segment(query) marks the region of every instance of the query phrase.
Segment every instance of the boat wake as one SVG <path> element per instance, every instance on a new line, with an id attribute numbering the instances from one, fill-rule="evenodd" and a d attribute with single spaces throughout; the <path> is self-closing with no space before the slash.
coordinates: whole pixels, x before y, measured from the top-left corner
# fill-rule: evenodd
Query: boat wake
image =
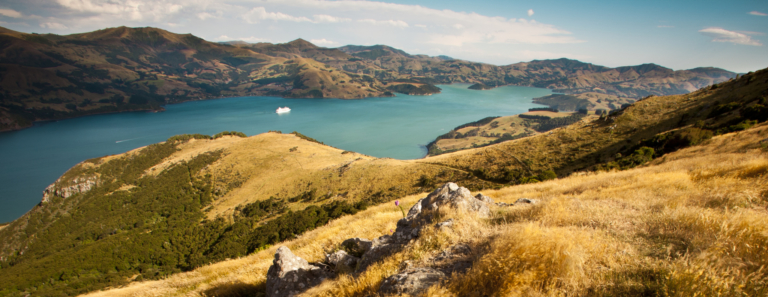
<path id="1" fill-rule="evenodd" d="M 119 143 L 128 141 L 138 139 L 140 138 L 134 138 L 132 139 L 120 140 L 115 142 L 115 143 Z"/>

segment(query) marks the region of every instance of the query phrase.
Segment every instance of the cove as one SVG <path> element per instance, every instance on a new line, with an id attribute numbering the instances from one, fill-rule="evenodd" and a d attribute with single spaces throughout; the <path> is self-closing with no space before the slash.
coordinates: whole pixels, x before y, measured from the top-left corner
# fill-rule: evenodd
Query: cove
<path id="1" fill-rule="evenodd" d="M 97 115 L 59 121 L 39 123 L 25 130 L 0 133 L 0 206 L 0 222 L 9 222 L 19 217 L 40 201 L 44 189 L 71 167 L 86 159 L 121 153 L 146 145 L 161 142 L 174 135 L 199 133 L 211 135 L 224 131 L 240 131 L 250 136 L 277 129 L 285 133 L 296 131 L 335 147 L 374 156 L 401 159 L 414 159 L 426 156 L 426 144 L 457 126 L 487 117 L 518 114 L 540 105 L 531 103 L 533 98 L 549 95 L 551 90 L 539 88 L 508 86 L 482 91 L 469 90 L 466 84 L 439 85 L 443 92 L 429 96 L 411 96 L 399 94 L 395 97 L 352 100 L 330 99 L 288 99 L 273 97 L 241 97 L 181 103 L 165 106 L 166 111 L 159 113 L 137 112 Z M 275 108 L 289 106 L 292 112 L 285 114 L 275 114 Z"/>

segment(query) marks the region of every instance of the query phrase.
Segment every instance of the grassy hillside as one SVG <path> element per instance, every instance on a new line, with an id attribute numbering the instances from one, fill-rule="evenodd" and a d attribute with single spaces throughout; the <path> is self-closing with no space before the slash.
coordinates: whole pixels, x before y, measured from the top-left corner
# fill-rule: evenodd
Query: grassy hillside
<path id="1" fill-rule="evenodd" d="M 305 296 L 367 296 L 375 294 L 384 278 L 398 272 L 406 261 L 412 266 L 431 266 L 434 258 L 450 246 L 461 244 L 470 246 L 472 266 L 466 273 L 450 276 L 424 294 L 431 296 L 535 296 L 565 295 L 586 296 L 761 296 L 768 293 L 764 268 L 768 263 L 768 229 L 766 209 L 768 205 L 768 148 L 759 140 L 768 137 L 768 126 L 763 124 L 749 130 L 716 136 L 702 144 L 672 153 L 645 166 L 624 171 L 581 173 L 551 181 L 482 192 L 498 202 L 512 203 L 522 197 L 540 199 L 535 205 L 492 208 L 493 215 L 489 220 L 444 210 L 432 223 L 454 217 L 457 222 L 451 230 L 439 231 L 431 227 L 402 251 L 384 259 L 359 275 L 341 275 L 305 292 Z M 288 246 L 295 254 L 312 262 L 322 262 L 326 252 L 337 248 L 343 240 L 353 237 L 374 238 L 388 233 L 402 216 L 399 209 L 391 204 L 382 204 L 351 216 L 342 217 L 297 238 L 244 257 L 220 262 L 160 280 L 133 283 L 126 287 L 91 293 L 86 296 L 264 296 L 266 275 L 278 245 Z M 408 208 L 427 193 L 402 197 L 401 202 Z"/>
<path id="2" fill-rule="evenodd" d="M 425 95 L 440 92 L 433 84 L 460 82 L 477 83 L 489 86 L 516 85 L 542 87 L 577 96 L 588 101 L 606 100 L 605 107 L 610 108 L 650 95 L 681 94 L 734 77 L 735 73 L 713 68 L 703 68 L 675 71 L 655 65 L 609 68 L 567 59 L 536 61 L 499 66 L 445 58 L 410 54 L 384 45 L 368 46 L 347 46 L 336 49 L 322 48 L 300 39 L 284 44 L 212 43 L 189 34 L 177 34 L 154 28 L 133 28 L 120 27 L 63 36 L 51 34 L 27 34 L 0 27 L 0 131 L 12 130 L 30 126 L 33 121 L 60 119 L 92 114 L 138 110 L 161 110 L 164 104 L 212 98 L 253 95 L 283 96 L 293 98 L 313 98 L 328 97 L 348 99 L 389 96 L 394 92 Z M 590 106 L 601 107 L 600 102 L 593 102 Z"/>
<path id="3" fill-rule="evenodd" d="M 489 117 L 479 121 L 462 125 L 441 136 L 434 141 L 427 145 L 429 157 L 431 156 L 473 148 L 486 146 L 510 140 L 523 138 L 535 135 L 560 127 L 569 125 L 580 121 L 586 114 L 567 112 L 535 111 L 530 111 L 519 115 L 500 117 Z"/>
<path id="4" fill-rule="evenodd" d="M 650 97 L 609 115 L 587 117 L 575 124 L 538 135 L 484 147 L 417 160 L 404 161 L 374 158 L 329 147 L 299 133 L 285 134 L 273 132 L 245 138 L 235 133 L 224 133 L 216 136 L 188 135 L 173 137 L 167 141 L 119 155 L 87 160 L 69 170 L 54 184 L 56 189 L 68 188 L 88 180 L 96 181 L 91 190 L 64 198 L 55 195 L 0 231 L 0 291 L 5 295 L 61 296 L 78 294 L 143 279 L 157 279 L 229 258 L 243 257 L 322 226 L 334 219 L 364 211 L 370 206 L 430 190 L 446 181 L 453 181 L 473 190 L 487 190 L 567 176 L 576 171 L 632 168 L 655 159 L 676 158 L 668 154 L 679 149 L 730 137 L 719 138 L 714 136 L 747 129 L 766 120 L 766 96 L 768 92 L 768 71 L 764 70 L 687 95 Z M 749 130 L 751 144 L 742 149 L 760 148 L 762 129 Z M 758 167 L 755 178 L 763 178 Z M 514 221 L 514 213 L 506 219 Z"/>

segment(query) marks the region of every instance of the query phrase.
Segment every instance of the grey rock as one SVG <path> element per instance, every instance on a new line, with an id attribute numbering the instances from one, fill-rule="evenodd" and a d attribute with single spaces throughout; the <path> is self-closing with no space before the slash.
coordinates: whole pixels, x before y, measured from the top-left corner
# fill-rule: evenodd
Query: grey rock
<path id="1" fill-rule="evenodd" d="M 515 204 L 520 203 L 534 204 L 538 203 L 538 200 L 534 199 L 523 198 L 519 198 L 515 203 Z"/>
<path id="2" fill-rule="evenodd" d="M 326 255 L 326 261 L 334 267 L 336 272 L 340 272 L 347 273 L 354 271 L 357 265 L 360 260 L 360 258 L 347 254 L 344 250 L 340 250 L 334 253 Z"/>
<path id="3" fill-rule="evenodd" d="M 311 265 L 305 260 L 293 254 L 288 247 L 282 246 L 277 250 L 273 264 L 268 270 L 266 284 L 267 297 L 273 297 L 294 296 L 299 294 L 309 288 L 318 284 L 326 278 L 334 276 L 329 271 L 317 266 Z"/>
<path id="4" fill-rule="evenodd" d="M 505 202 L 500 202 L 495 204 L 498 206 L 503 207 L 508 207 L 513 205 L 514 204 L 503 203 Z"/>
<path id="5" fill-rule="evenodd" d="M 488 204 L 494 204 L 494 203 L 493 199 L 487 196 L 482 194 L 483 193 L 479 193 L 474 197 L 477 199 Z"/>
<path id="6" fill-rule="evenodd" d="M 490 210 L 486 204 L 473 197 L 468 189 L 460 187 L 454 183 L 447 183 L 429 194 L 426 199 L 422 204 L 426 203 L 429 206 L 425 209 L 432 210 L 436 210 L 440 207 L 447 206 L 461 210 L 476 212 L 482 217 L 486 217 L 490 216 Z"/>
<path id="7" fill-rule="evenodd" d="M 341 245 L 344 250 L 351 255 L 357 257 L 361 257 L 366 252 L 371 249 L 373 243 L 370 240 L 358 238 L 351 238 L 344 241 Z"/>
<path id="8" fill-rule="evenodd" d="M 401 273 L 389 277 L 385 279 L 379 289 L 379 292 L 385 294 L 407 294 L 412 295 L 419 294 L 445 277 L 444 273 L 435 269 L 429 268 L 410 268 Z"/>
<path id="9" fill-rule="evenodd" d="M 449 219 L 443 222 L 435 224 L 435 228 L 441 230 L 452 227 L 454 223 L 454 221 L 453 219 Z"/>

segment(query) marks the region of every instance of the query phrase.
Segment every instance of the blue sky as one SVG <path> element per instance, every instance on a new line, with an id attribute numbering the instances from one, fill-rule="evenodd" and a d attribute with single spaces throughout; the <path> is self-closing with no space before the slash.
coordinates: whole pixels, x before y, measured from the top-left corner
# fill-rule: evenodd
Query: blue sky
<path id="1" fill-rule="evenodd" d="M 294 0 L 288 1 L 232 0 L 1 0 L 0 5 L 0 26 L 23 32 L 70 34 L 123 25 L 133 27 L 158 27 L 177 33 L 190 33 L 211 41 L 243 40 L 249 42 L 286 42 L 300 37 L 321 46 L 336 47 L 351 44 L 363 45 L 386 44 L 413 54 L 444 55 L 467 60 L 503 65 L 536 59 L 570 58 L 610 67 L 654 63 L 677 70 L 711 66 L 738 72 L 754 71 L 768 66 L 768 1 L 761 0 L 745 1 L 461 1 L 455 0 L 433 1 L 332 1 Z"/>

